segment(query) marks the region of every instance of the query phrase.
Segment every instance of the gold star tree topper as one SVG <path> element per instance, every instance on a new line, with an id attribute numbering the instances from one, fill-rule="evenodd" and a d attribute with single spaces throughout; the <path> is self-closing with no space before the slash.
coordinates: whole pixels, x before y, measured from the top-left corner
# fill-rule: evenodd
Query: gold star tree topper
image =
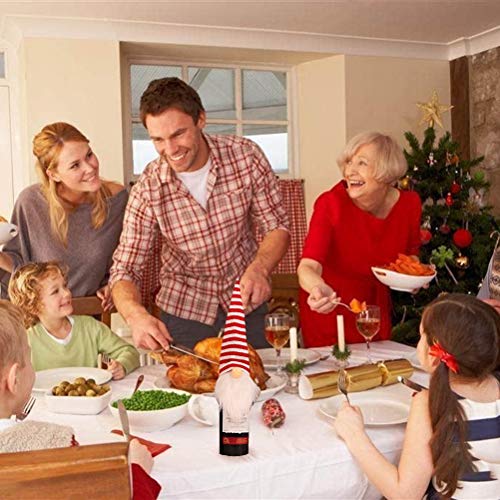
<path id="1" fill-rule="evenodd" d="M 435 122 L 443 129 L 443 125 L 441 119 L 441 114 L 448 111 L 454 107 L 452 105 L 448 106 L 440 104 L 438 98 L 437 92 L 434 90 L 430 101 L 426 103 L 417 102 L 417 107 L 421 108 L 423 115 L 420 124 L 423 124 L 427 122 L 429 127 L 434 127 Z"/>

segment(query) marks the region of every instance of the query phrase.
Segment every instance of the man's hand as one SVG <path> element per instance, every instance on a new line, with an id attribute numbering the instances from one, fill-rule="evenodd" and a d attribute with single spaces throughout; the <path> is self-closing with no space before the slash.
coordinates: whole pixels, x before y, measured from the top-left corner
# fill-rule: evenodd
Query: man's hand
<path id="1" fill-rule="evenodd" d="M 102 300 L 101 301 L 101 305 L 104 311 L 112 310 L 113 306 L 113 300 L 111 294 L 111 290 L 109 285 L 105 285 L 105 286 L 99 289 L 96 293 L 97 297 Z"/>
<path id="2" fill-rule="evenodd" d="M 309 296 L 307 300 L 308 305 L 313 311 L 324 314 L 330 313 L 337 305 L 340 299 L 329 285 L 323 283 L 313 287 Z"/>
<path id="3" fill-rule="evenodd" d="M 141 311 L 126 318 L 127 322 L 131 329 L 133 339 L 136 346 L 152 350 L 158 350 L 162 348 L 168 351 L 169 347 L 169 342 L 172 341 L 172 338 L 163 322 L 146 312 Z"/>
<path id="4" fill-rule="evenodd" d="M 271 297 L 271 287 L 267 271 L 262 267 L 255 263 L 250 264 L 241 278 L 240 285 L 243 307 L 247 313 L 255 309 L 261 304 L 266 301 Z"/>

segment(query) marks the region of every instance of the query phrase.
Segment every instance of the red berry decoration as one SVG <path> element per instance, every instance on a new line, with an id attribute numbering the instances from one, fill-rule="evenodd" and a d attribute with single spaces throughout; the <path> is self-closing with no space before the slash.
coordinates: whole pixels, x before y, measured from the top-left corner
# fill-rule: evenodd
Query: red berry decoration
<path id="1" fill-rule="evenodd" d="M 472 243 L 473 239 L 471 232 L 466 229 L 458 229 L 453 235 L 453 241 L 456 246 L 460 248 L 466 248 Z"/>
<path id="2" fill-rule="evenodd" d="M 429 243 L 432 238 L 432 234 L 430 230 L 423 228 L 421 228 L 420 231 L 420 235 L 421 243 L 424 244 L 424 245 Z"/>
<path id="3" fill-rule="evenodd" d="M 452 206 L 454 201 L 453 202 L 453 197 L 451 193 L 452 192 L 449 192 L 446 197 L 445 200 L 446 205 L 449 207 L 451 207 Z"/>
<path id="4" fill-rule="evenodd" d="M 456 195 L 457 194 L 460 192 L 461 188 L 460 184 L 459 184 L 455 181 L 453 181 L 453 182 L 450 189 L 451 193 Z"/>

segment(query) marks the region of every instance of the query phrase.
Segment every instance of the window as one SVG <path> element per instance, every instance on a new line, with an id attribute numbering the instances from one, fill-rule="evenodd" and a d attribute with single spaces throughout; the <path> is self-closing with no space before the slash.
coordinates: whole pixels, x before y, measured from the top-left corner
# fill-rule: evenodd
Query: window
<path id="1" fill-rule="evenodd" d="M 204 130 L 209 134 L 233 134 L 250 138 L 262 148 L 276 173 L 286 174 L 291 171 L 290 117 L 289 100 L 289 71 L 285 69 L 265 69 L 246 67 L 220 67 L 189 64 L 142 64 L 133 62 L 130 67 L 132 152 L 133 174 L 129 180 L 133 180 L 157 154 L 139 117 L 140 97 L 151 80 L 168 76 L 177 76 L 190 84 L 200 95 L 207 114 L 207 124 Z"/>

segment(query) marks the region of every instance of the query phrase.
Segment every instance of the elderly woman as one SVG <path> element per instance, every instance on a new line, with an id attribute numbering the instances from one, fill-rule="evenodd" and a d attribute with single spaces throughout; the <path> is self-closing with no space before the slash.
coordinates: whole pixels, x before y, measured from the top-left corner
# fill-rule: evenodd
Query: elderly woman
<path id="1" fill-rule="evenodd" d="M 488 268 L 481 287 L 477 296 L 480 299 L 488 303 L 497 310 L 500 315 L 500 246 L 497 246 L 494 251 L 490 260 Z"/>
<path id="2" fill-rule="evenodd" d="M 123 185 L 103 180 L 99 175 L 99 162 L 89 144 L 89 140 L 71 124 L 59 122 L 45 126 L 33 139 L 33 152 L 37 160 L 36 167 L 41 183 L 30 186 L 21 192 L 15 204 L 11 222 L 19 227 L 19 235 L 4 246 L 0 256 L 0 268 L 9 273 L 24 263 L 55 260 L 65 263 L 69 267 L 68 284 L 73 296 L 84 296 L 97 294 L 102 300 L 103 305 L 107 310 L 112 304 L 107 281 L 113 253 L 117 245 L 121 231 L 124 212 L 128 197 Z"/>
<path id="3" fill-rule="evenodd" d="M 348 304 L 353 298 L 380 306 L 381 314 L 380 339 L 389 339 L 391 331 L 391 305 L 389 289 L 375 278 L 370 270 L 372 266 L 386 264 L 397 258 L 397 253 L 417 254 L 420 246 L 421 201 L 414 191 L 401 191 L 395 187 L 396 181 L 406 173 L 407 166 L 402 150 L 392 138 L 375 132 L 366 132 L 358 135 L 351 139 L 337 161 L 344 179 L 316 200 L 298 271 L 301 292 L 300 309 L 303 338 L 305 346 L 317 346 L 330 345 L 337 342 L 336 317 L 339 313 L 344 316 L 346 341 L 351 343 L 364 341 L 355 326 L 355 315 L 336 303 L 341 300 Z"/>

